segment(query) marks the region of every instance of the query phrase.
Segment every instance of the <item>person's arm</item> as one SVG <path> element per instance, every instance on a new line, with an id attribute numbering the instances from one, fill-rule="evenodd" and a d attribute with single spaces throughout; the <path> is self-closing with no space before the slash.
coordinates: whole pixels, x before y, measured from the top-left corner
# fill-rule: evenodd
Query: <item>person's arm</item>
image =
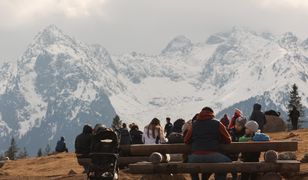
<path id="1" fill-rule="evenodd" d="M 189 126 L 189 127 L 186 134 L 184 138 L 184 143 L 186 144 L 190 144 L 191 143 L 192 133 L 192 126 Z"/>
<path id="2" fill-rule="evenodd" d="M 232 141 L 232 139 L 229 133 L 225 127 L 222 123 L 220 123 L 219 128 L 219 132 L 222 138 L 223 142 L 227 143 L 225 144 L 230 144 Z"/>
<path id="3" fill-rule="evenodd" d="M 143 133 L 142 136 L 142 141 L 144 145 L 145 143 L 145 133 Z M 144 132 L 145 132 L 145 131 L 144 130 Z"/>

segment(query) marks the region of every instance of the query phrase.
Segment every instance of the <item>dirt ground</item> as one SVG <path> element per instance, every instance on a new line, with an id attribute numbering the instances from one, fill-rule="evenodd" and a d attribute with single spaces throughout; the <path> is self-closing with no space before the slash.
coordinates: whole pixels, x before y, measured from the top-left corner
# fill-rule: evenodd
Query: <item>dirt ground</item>
<path id="1" fill-rule="evenodd" d="M 81 180 L 86 179 L 86 176 L 82 174 L 83 169 L 78 164 L 75 155 L 72 153 L 63 153 L 61 154 L 53 155 L 44 157 L 23 159 L 14 161 L 7 161 L 1 169 L 0 167 L 0 180 L 19 180 L 41 180 L 50 179 L 55 180 L 59 179 L 70 180 Z M 302 159 L 305 153 L 308 153 L 308 129 L 303 129 L 292 132 L 290 137 L 290 132 L 270 133 L 272 140 L 291 140 L 299 142 L 299 150 L 296 152 L 298 161 Z M 140 179 L 142 175 L 133 175 L 128 173 L 127 170 L 121 170 L 119 174 L 119 180 L 133 180 Z M 301 179 L 308 179 L 308 163 L 304 164 L 304 162 L 301 166 Z M 189 175 L 185 175 L 184 178 L 189 179 Z M 178 179 L 184 179 L 182 178 L 175 178 Z M 163 177 L 159 179 L 164 179 Z"/>

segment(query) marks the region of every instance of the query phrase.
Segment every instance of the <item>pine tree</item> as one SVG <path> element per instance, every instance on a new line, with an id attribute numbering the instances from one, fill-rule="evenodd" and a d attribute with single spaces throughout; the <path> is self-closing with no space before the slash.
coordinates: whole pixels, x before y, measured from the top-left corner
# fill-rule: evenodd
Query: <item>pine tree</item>
<path id="1" fill-rule="evenodd" d="M 305 117 L 304 116 L 303 104 L 302 106 L 301 102 L 301 97 L 299 95 L 298 88 L 299 87 L 295 84 L 292 85 L 292 89 L 289 93 L 290 98 L 288 106 L 289 115 L 289 117 L 293 109 L 294 106 L 300 113 L 300 117 Z M 298 123 L 300 127 L 300 123 L 304 122 L 300 118 Z M 293 129 L 297 129 L 297 127 L 293 127 Z M 290 118 L 289 121 L 291 120 Z"/>
<path id="2" fill-rule="evenodd" d="M 25 147 L 24 147 L 19 153 L 17 157 L 19 159 L 23 159 L 28 157 L 28 153 Z"/>
<path id="3" fill-rule="evenodd" d="M 46 155 L 50 154 L 51 150 L 51 148 L 49 144 L 46 145 L 48 146 L 46 146 L 44 151 L 44 155 Z"/>
<path id="4" fill-rule="evenodd" d="M 113 118 L 112 127 L 114 129 L 119 129 L 121 127 L 122 123 L 122 121 L 121 121 L 119 116 L 117 115 Z"/>
<path id="5" fill-rule="evenodd" d="M 8 156 L 10 160 L 14 160 L 16 159 L 16 155 L 18 151 L 18 147 L 17 147 L 15 139 L 12 137 L 11 141 L 10 146 L 6 152 L 5 151 L 5 155 L 7 158 Z"/>
<path id="6" fill-rule="evenodd" d="M 37 153 L 37 157 L 41 157 L 43 155 L 42 151 L 42 147 L 41 149 L 40 147 Z"/>

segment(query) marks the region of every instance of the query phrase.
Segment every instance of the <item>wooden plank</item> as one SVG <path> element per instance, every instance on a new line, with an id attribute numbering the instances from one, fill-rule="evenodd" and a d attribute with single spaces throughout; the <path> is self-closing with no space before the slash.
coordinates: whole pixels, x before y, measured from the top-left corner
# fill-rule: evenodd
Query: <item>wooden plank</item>
<path id="1" fill-rule="evenodd" d="M 258 162 L 249 162 L 217 163 L 163 163 L 155 165 L 151 163 L 141 163 L 133 164 L 129 165 L 129 172 L 135 174 L 150 174 L 161 173 L 165 174 L 174 173 L 196 173 L 229 172 L 250 172 L 248 173 L 255 172 L 300 172 L 300 161 L 277 161 L 276 163 Z"/>
<path id="2" fill-rule="evenodd" d="M 127 165 L 136 163 L 141 162 L 150 162 L 148 156 L 131 156 L 127 157 L 119 157 L 118 161 L 120 165 L 126 166 Z M 82 159 L 78 159 L 78 163 L 82 165 L 83 164 L 87 164 L 91 163 L 91 159 L 89 158 L 80 158 Z M 182 161 L 181 156 L 171 156 L 171 161 Z M 4 165 L 4 161 L 0 161 L 0 167 Z"/>
<path id="3" fill-rule="evenodd" d="M 129 157 L 119 157 L 119 161 L 118 161 L 120 165 L 127 165 L 136 163 L 141 162 L 145 162 L 143 161 L 149 162 L 149 157 L 147 156 L 131 156 Z"/>
<path id="4" fill-rule="evenodd" d="M 279 152 L 286 151 L 297 151 L 298 147 L 298 142 L 294 141 L 272 141 L 268 142 L 248 142 L 242 143 L 238 142 L 234 142 L 230 144 L 221 144 L 217 150 L 217 151 L 227 153 L 250 152 L 264 152 L 270 150 L 274 150 Z M 181 144 L 159 144 L 155 145 L 139 145 L 121 146 L 121 150 L 126 154 L 132 155 L 135 156 L 147 156 L 154 152 L 159 152 L 163 154 L 186 154 L 190 152 L 190 147 L 189 145 Z"/>

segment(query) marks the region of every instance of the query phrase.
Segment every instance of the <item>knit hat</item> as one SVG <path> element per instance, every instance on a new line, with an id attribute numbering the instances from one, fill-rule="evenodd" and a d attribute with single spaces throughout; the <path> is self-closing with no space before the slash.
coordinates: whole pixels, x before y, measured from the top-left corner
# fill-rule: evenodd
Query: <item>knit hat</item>
<path id="1" fill-rule="evenodd" d="M 238 117 L 235 122 L 235 124 L 237 124 L 242 127 L 245 127 L 245 125 L 247 121 L 248 120 L 244 117 Z"/>
<path id="2" fill-rule="evenodd" d="M 259 126 L 257 122 L 255 121 L 249 120 L 251 121 L 248 121 L 245 125 L 246 128 L 249 129 L 254 132 L 254 133 L 258 131 Z"/>

